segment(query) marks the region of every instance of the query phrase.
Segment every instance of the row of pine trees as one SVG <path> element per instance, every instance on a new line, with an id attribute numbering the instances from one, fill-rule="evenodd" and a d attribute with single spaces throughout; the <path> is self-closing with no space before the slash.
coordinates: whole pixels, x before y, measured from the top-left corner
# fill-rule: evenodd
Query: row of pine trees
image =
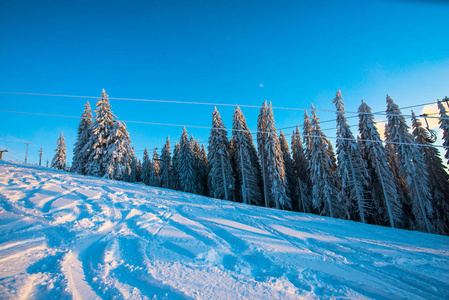
<path id="1" fill-rule="evenodd" d="M 310 213 L 366 223 L 449 235 L 449 177 L 438 150 L 432 145 L 428 131 L 412 111 L 412 134 L 397 104 L 387 95 L 387 123 L 385 129 L 385 141 L 381 140 L 371 109 L 363 100 L 359 108 L 359 134 L 356 139 L 348 123 L 345 113 L 343 98 L 339 90 L 333 102 L 336 108 L 337 124 L 336 151 L 321 129 L 316 110 L 312 104 L 310 117 L 305 111 L 301 138 L 299 126 L 292 132 L 290 148 L 285 134 L 281 130 L 278 137 L 271 103 L 264 102 L 260 110 L 257 126 L 257 148 L 253 142 L 253 136 L 239 107 L 234 109 L 231 139 L 217 108 L 212 112 L 212 124 L 207 150 L 183 128 L 179 143 L 175 143 L 172 154 L 169 137 L 162 149 L 160 157 L 155 148 L 151 159 L 146 148 L 142 162 L 136 158 L 125 124 L 112 113 L 107 94 L 104 90 L 97 104 L 94 117 L 87 101 L 78 129 L 78 138 L 75 145 L 71 172 L 131 182 L 142 182 L 147 185 L 171 189 L 243 203 L 280 209 Z M 440 121 L 446 153 L 445 158 L 449 160 L 449 118 L 443 103 L 439 101 Z M 65 170 L 65 143 L 61 133 L 52 167 Z"/>

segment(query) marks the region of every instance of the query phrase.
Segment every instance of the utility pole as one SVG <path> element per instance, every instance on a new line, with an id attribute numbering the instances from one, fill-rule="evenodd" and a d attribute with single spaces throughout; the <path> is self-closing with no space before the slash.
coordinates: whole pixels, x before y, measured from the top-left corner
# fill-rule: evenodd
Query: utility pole
<path id="1" fill-rule="evenodd" d="M 33 144 L 29 142 L 24 142 L 25 145 L 26 143 L 26 150 L 25 163 L 27 163 L 27 159 L 28 149 L 29 144 Z"/>
<path id="2" fill-rule="evenodd" d="M 39 166 L 41 166 L 41 163 L 43 151 L 42 148 L 40 148 L 39 153 Z"/>
<path id="3" fill-rule="evenodd" d="M 244 168 L 243 159 L 242 151 L 242 147 L 240 147 L 240 156 L 242 172 L 242 182 L 243 180 L 242 190 L 243 202 L 246 204 L 248 204 L 247 199 L 246 188 L 246 184 Z"/>
<path id="4" fill-rule="evenodd" d="M 0 150 L 0 159 L 1 161 L 2 157 L 3 152 L 8 152 L 8 150 L 6 149 L 4 150 Z"/>

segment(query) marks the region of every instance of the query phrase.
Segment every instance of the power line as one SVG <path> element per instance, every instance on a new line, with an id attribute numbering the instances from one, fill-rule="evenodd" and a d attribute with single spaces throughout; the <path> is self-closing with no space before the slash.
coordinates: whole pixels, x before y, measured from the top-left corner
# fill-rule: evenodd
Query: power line
<path id="1" fill-rule="evenodd" d="M 135 123 L 153 125 L 167 126 L 184 127 L 205 129 L 209 129 L 230 131 L 234 131 L 254 133 L 258 133 L 273 134 L 273 132 L 261 131 L 255 131 L 239 129 L 215 128 L 211 127 L 191 125 L 174 124 L 162 123 L 149 122 L 139 121 L 128 121 L 124 120 L 121 122 Z M 436 145 L 426 145 L 415 143 L 392 142 L 388 141 L 368 140 L 359 140 L 359 141 L 372 142 L 389 143 L 391 144 L 408 145 L 424 147 L 433 147 L 446 148 L 448 147 Z M 0 112 L 5 112 L 26 114 L 37 115 L 50 116 L 72 118 L 80 118 L 80 117 L 60 115 L 46 114 L 38 113 L 24 112 L 10 111 L 0 110 Z M 354 138 L 330 137 L 326 137 L 315 135 L 303 135 L 303 137 L 330 138 L 328 139 L 352 140 L 356 141 L 358 140 Z M 97 118 L 91 118 L 95 120 Z M 286 135 L 291 135 L 290 133 Z"/>
<path id="2" fill-rule="evenodd" d="M 109 100 L 133 101 L 144 102 L 154 102 L 163 103 L 180 104 L 199 105 L 218 106 L 222 106 L 233 107 L 235 106 L 251 108 L 261 108 L 264 106 L 252 105 L 248 105 L 230 104 L 222 103 L 200 102 L 187 101 L 165 100 L 146 99 L 132 98 L 126 98 L 108 97 Z M 335 113 L 339 114 L 343 113 L 352 114 L 369 114 L 386 116 L 393 115 L 398 115 L 396 114 L 389 114 L 380 112 L 370 113 L 359 112 L 351 111 L 341 111 L 320 109 L 312 108 L 307 108 L 277 107 L 273 106 L 272 109 L 303 111 L 315 110 L 315 111 Z M 60 97 L 73 98 L 82 98 L 97 99 L 102 98 L 97 96 L 88 96 L 70 95 L 50 94 L 34 93 L 12 92 L 0 91 L 0 93 L 7 94 L 29 95 L 40 96 Z M 400 116 L 409 117 L 413 117 L 410 115 L 403 114 Z M 332 121 L 333 120 L 322 121 L 321 123 Z M 422 106 L 420 103 L 419 105 L 411 106 L 410 107 Z M 437 117 L 428 117 L 431 118 L 439 118 Z M 430 103 L 433 104 L 434 102 Z"/>

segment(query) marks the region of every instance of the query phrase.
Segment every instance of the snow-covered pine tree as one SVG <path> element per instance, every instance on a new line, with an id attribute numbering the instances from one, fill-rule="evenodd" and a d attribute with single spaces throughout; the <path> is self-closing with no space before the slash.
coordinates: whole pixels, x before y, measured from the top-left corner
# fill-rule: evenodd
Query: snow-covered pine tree
<path id="1" fill-rule="evenodd" d="M 201 177 L 203 188 L 204 186 L 204 194 L 205 196 L 209 196 L 208 181 L 208 165 L 207 154 L 204 145 L 205 144 L 201 144 L 200 161 L 202 173 Z"/>
<path id="2" fill-rule="evenodd" d="M 316 115 L 316 110 L 312 104 L 311 126 L 312 130 L 310 142 L 310 162 L 309 167 L 312 186 L 312 193 L 313 207 L 317 210 L 320 215 L 324 215 L 332 217 L 346 217 L 347 213 L 340 200 L 340 195 L 341 185 L 337 176 L 337 167 L 335 163 L 335 157 L 330 157 L 329 142 L 321 129 L 318 117 Z"/>
<path id="3" fill-rule="evenodd" d="M 427 178 L 428 176 L 423 156 L 416 145 L 413 135 L 408 132 L 409 128 L 397 104 L 387 94 L 387 113 L 388 125 L 386 131 L 386 141 L 392 144 L 392 149 L 397 158 L 400 174 L 406 179 L 408 188 L 410 192 L 411 204 L 411 210 L 415 220 L 415 225 L 418 230 L 429 232 L 435 231 L 430 221 L 432 218 L 431 195 Z"/>
<path id="4" fill-rule="evenodd" d="M 137 159 L 134 152 L 134 147 L 132 147 L 129 152 L 130 162 L 130 172 L 128 177 L 127 175 L 126 181 L 134 183 L 135 182 L 137 182 Z"/>
<path id="5" fill-rule="evenodd" d="M 270 101 L 266 118 L 267 141 L 265 147 L 267 156 L 266 158 L 268 170 L 266 170 L 268 175 L 267 179 L 270 187 L 269 194 L 270 204 L 278 209 L 292 210 L 291 200 L 288 196 L 288 186 L 285 169 L 283 154 L 277 134 L 273 112 Z"/>
<path id="6" fill-rule="evenodd" d="M 106 172 L 104 175 L 105 178 L 111 179 L 131 181 L 130 176 L 132 171 L 131 168 L 132 161 L 132 157 L 134 153 L 130 145 L 131 144 L 128 133 L 126 129 L 126 125 L 120 121 L 114 121 L 112 129 L 109 133 L 108 136 L 109 141 L 107 145 L 105 157 L 108 157 L 108 163 L 106 167 Z"/>
<path id="7" fill-rule="evenodd" d="M 61 134 L 57 142 L 57 147 L 55 150 L 55 154 L 52 160 L 51 164 L 51 168 L 57 169 L 60 170 L 66 170 L 66 147 L 65 140 L 63 136 L 63 135 L 62 131 Z"/>
<path id="8" fill-rule="evenodd" d="M 159 156 L 157 150 L 157 148 L 154 148 L 152 160 L 153 160 L 153 167 L 156 173 L 158 178 L 160 177 L 160 164 L 161 164 Z"/>
<path id="9" fill-rule="evenodd" d="M 308 114 L 306 110 L 304 114 L 303 133 L 303 140 L 305 157 L 308 162 L 310 162 L 311 157 L 312 137 L 312 131 L 313 131 L 310 119 Z"/>
<path id="10" fill-rule="evenodd" d="M 447 162 L 449 165 L 449 116 L 444 105 L 442 101 L 438 101 L 438 106 L 440 114 L 439 125 L 440 123 L 440 129 L 442 130 L 443 134 L 443 145 L 446 150 L 445 149 L 446 152 L 444 156 L 448 161 Z"/>
<path id="11" fill-rule="evenodd" d="M 290 154 L 289 146 L 286 138 L 284 134 L 281 129 L 279 138 L 280 148 L 283 156 L 284 164 L 285 176 L 287 183 L 287 195 L 291 201 L 291 209 L 297 211 L 299 210 L 299 202 L 295 192 L 298 185 L 298 181 L 297 177 L 295 173 L 294 164 L 293 160 Z"/>
<path id="12" fill-rule="evenodd" d="M 111 159 L 108 155 L 108 149 L 110 141 L 110 133 L 113 131 L 114 123 L 116 116 L 112 113 L 110 104 L 108 98 L 108 96 L 103 88 L 102 96 L 97 102 L 95 111 L 96 115 L 95 120 L 90 127 L 91 134 L 88 141 L 85 146 L 83 151 L 89 152 L 86 169 L 86 174 L 98 177 L 103 177 L 106 173 Z"/>
<path id="13" fill-rule="evenodd" d="M 371 206 L 368 197 L 368 185 L 369 175 L 359 145 L 353 135 L 346 118 L 343 100 L 340 89 L 338 90 L 333 102 L 336 106 L 337 112 L 337 138 L 336 142 L 338 162 L 337 169 L 341 179 L 342 187 L 342 192 L 349 201 L 349 210 L 354 219 L 363 223 L 367 223 L 367 218 L 370 213 Z"/>
<path id="14" fill-rule="evenodd" d="M 204 184 L 204 183 L 208 181 L 204 178 L 207 176 L 207 172 L 206 167 L 202 158 L 201 148 L 199 142 L 192 137 L 194 136 L 191 136 L 190 143 L 191 143 L 192 153 L 194 158 L 195 164 L 196 184 L 197 182 L 196 192 L 194 193 L 201 195 L 205 195 L 206 188 Z"/>
<path id="15" fill-rule="evenodd" d="M 367 163 L 367 167 L 370 172 L 370 182 L 372 197 L 374 201 L 375 208 L 373 212 L 373 223 L 378 224 L 387 224 L 392 227 L 400 227 L 403 218 L 402 205 L 396 189 L 394 174 L 388 162 L 387 154 L 375 124 L 373 115 L 369 106 L 362 99 L 362 103 L 359 108 L 359 129 L 364 158 Z"/>
<path id="16" fill-rule="evenodd" d="M 195 160 L 190 141 L 187 134 L 187 131 L 184 126 L 180 140 L 179 145 L 179 160 L 177 163 L 177 168 L 179 173 L 180 187 L 182 191 L 192 193 L 197 193 L 197 178 Z"/>
<path id="17" fill-rule="evenodd" d="M 309 169 L 309 164 L 305 156 L 300 134 L 299 127 L 297 124 L 296 129 L 293 131 L 291 145 L 294 168 L 296 174 L 297 180 L 297 185 L 295 191 L 295 196 L 298 202 L 298 210 L 304 212 L 310 213 L 312 210 L 311 187 Z"/>
<path id="18" fill-rule="evenodd" d="M 147 149 L 146 147 L 144 151 L 144 152 L 142 168 L 142 182 L 147 185 L 151 184 L 150 183 L 151 164 L 151 163 Z"/>
<path id="19" fill-rule="evenodd" d="M 78 133 L 77 140 L 75 144 L 73 152 L 73 156 L 71 170 L 72 173 L 86 174 L 85 169 L 87 164 L 88 156 L 88 152 L 84 151 L 83 150 L 89 139 L 90 135 L 90 127 L 93 122 L 92 119 L 92 113 L 90 104 L 87 100 L 84 109 L 78 128 Z"/>
<path id="20" fill-rule="evenodd" d="M 415 137 L 417 143 L 424 146 L 419 147 L 420 152 L 424 156 L 424 160 L 427 167 L 427 171 L 430 175 L 428 178 L 428 182 L 430 186 L 431 198 L 434 214 L 434 221 L 436 232 L 440 234 L 449 235 L 449 177 L 438 150 L 429 141 L 430 136 L 427 130 L 423 127 L 421 122 L 415 115 L 412 110 L 412 124 L 413 134 Z"/>
<path id="21" fill-rule="evenodd" d="M 212 115 L 212 128 L 210 133 L 207 158 L 209 167 L 208 172 L 208 183 L 210 196 L 215 198 L 229 200 L 234 199 L 233 194 L 235 186 L 235 180 L 233 173 L 231 158 L 230 145 L 228 139 L 226 130 L 221 117 L 215 106 Z"/>
<path id="22" fill-rule="evenodd" d="M 232 144 L 232 154 L 235 160 L 236 174 L 236 181 L 240 184 L 236 185 L 236 192 L 240 200 L 247 204 L 262 205 L 263 201 L 261 195 L 260 188 L 261 184 L 260 180 L 261 176 L 260 167 L 257 156 L 257 151 L 253 143 L 252 135 L 247 126 L 245 117 L 239 107 L 237 105 L 233 115 L 233 132 L 231 140 Z"/>
<path id="23" fill-rule="evenodd" d="M 257 123 L 258 133 L 257 131 L 257 136 L 258 152 L 260 161 L 262 176 L 262 180 L 263 190 L 262 190 L 264 198 L 265 207 L 269 207 L 269 191 L 270 187 L 268 185 L 268 177 L 267 170 L 268 168 L 266 159 L 267 155 L 265 147 L 267 142 L 267 132 L 266 134 L 267 129 L 266 127 L 267 123 L 266 119 L 268 110 L 267 101 L 264 101 L 260 111 Z"/>
<path id="24" fill-rule="evenodd" d="M 137 167 L 136 178 L 137 176 L 137 182 L 142 182 L 142 162 L 139 158 L 138 160 Z"/>
<path id="25" fill-rule="evenodd" d="M 150 167 L 150 183 L 149 185 L 156 187 L 160 187 L 160 176 L 159 178 L 160 163 L 159 158 L 156 147 L 155 149 L 154 147 L 153 158 Z"/>
<path id="26" fill-rule="evenodd" d="M 173 154 L 172 167 L 172 172 L 171 176 L 172 180 L 172 184 L 171 189 L 178 190 L 182 190 L 181 187 L 180 179 L 179 174 L 179 159 L 180 147 L 179 145 L 176 141 Z"/>
<path id="27" fill-rule="evenodd" d="M 171 180 L 172 166 L 170 147 L 170 137 L 167 137 L 166 142 L 162 150 L 161 157 L 161 161 L 159 173 L 160 173 L 160 186 L 163 188 L 172 188 Z"/>

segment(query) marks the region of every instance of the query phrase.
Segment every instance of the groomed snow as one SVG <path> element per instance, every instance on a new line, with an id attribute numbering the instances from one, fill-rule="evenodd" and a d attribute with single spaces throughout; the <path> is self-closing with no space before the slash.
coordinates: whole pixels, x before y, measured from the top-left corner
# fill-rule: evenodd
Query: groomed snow
<path id="1" fill-rule="evenodd" d="M 313 298 L 440 299 L 449 298 L 449 237 L 375 226 L 305 214 L 251 206 L 140 185 L 82 176 L 24 164 L 0 161 L 0 299 L 54 299 L 67 298 L 84 299 L 109 298 L 128 299 L 288 299 Z"/>

